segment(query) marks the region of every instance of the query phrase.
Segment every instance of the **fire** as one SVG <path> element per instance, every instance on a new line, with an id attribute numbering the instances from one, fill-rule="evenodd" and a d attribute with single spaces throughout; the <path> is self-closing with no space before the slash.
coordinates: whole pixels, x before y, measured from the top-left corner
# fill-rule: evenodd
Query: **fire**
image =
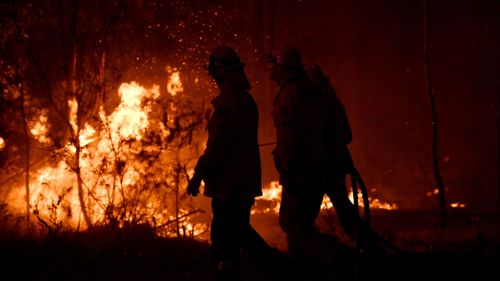
<path id="1" fill-rule="evenodd" d="M 453 208 L 465 208 L 466 206 L 466 204 L 459 202 L 454 202 L 456 203 L 452 203 L 449 205 Z"/>
<path id="2" fill-rule="evenodd" d="M 439 193 L 439 189 L 437 188 L 433 189 L 432 191 L 429 191 L 425 194 L 429 197 L 434 196 L 434 195 L 438 195 Z"/>
<path id="3" fill-rule="evenodd" d="M 78 103 L 76 99 L 75 98 L 71 98 L 73 99 L 68 100 L 69 114 L 69 120 L 74 132 L 77 132 L 78 128 L 78 123 L 77 125 L 78 120 L 77 119 L 78 107 Z"/>
<path id="4" fill-rule="evenodd" d="M 377 209 L 394 210 L 398 209 L 398 207 L 396 203 L 391 203 L 379 201 L 381 200 L 377 198 L 373 198 L 369 196 L 368 199 L 370 208 L 373 209 Z M 362 194 L 358 192 L 358 203 L 360 207 L 364 207 L 364 203 L 362 199 Z M 353 204 L 354 202 L 354 198 L 352 190 L 349 194 L 349 199 Z"/>
<path id="5" fill-rule="evenodd" d="M 282 187 L 278 181 L 271 181 L 267 186 L 262 189 L 262 196 L 257 198 L 257 202 L 258 208 L 253 208 L 250 214 L 277 214 L 279 213 L 281 197 Z"/>
<path id="6" fill-rule="evenodd" d="M 183 166 L 195 151 L 192 147 L 185 147 L 186 140 L 174 140 L 183 133 L 179 126 L 190 125 L 189 120 L 180 118 L 177 114 L 185 116 L 186 112 L 181 103 L 174 102 L 183 95 L 177 95 L 183 91 L 180 73 L 176 70 L 168 68 L 169 78 L 165 89 L 171 97 L 167 102 L 160 102 L 160 86 L 154 85 L 149 89 L 134 81 L 122 83 L 118 89 L 120 101 L 112 112 L 106 112 L 102 104 L 99 109 L 97 118 L 93 118 L 89 121 L 79 119 L 79 102 L 74 97 L 68 100 L 68 120 L 78 143 L 73 138 L 55 152 L 64 156 L 36 170 L 30 171 L 30 207 L 38 221 L 47 227 L 80 230 L 94 224 L 117 223 L 121 226 L 127 223 L 147 223 L 155 227 L 158 233 L 165 236 L 179 235 L 186 236 L 197 236 L 207 232 L 209 224 L 207 219 L 195 221 L 192 216 L 194 208 L 190 204 L 184 205 L 179 202 L 186 199 L 183 188 L 187 178 L 193 174 L 192 167 Z M 278 214 L 280 206 L 282 186 L 276 181 L 271 181 L 263 190 L 263 195 L 257 198 L 252 214 Z M 41 111 L 36 120 L 29 122 L 33 138 L 50 146 L 48 111 Z M 11 191 L 6 201 L 16 210 L 25 211 L 25 187 L 21 185 Z M 384 203 L 377 199 L 370 199 L 370 208 L 397 209 L 395 204 Z M 333 207 L 330 201 L 325 196 L 322 209 L 329 209 Z M 5 141 L 0 137 L 0 150 L 5 146 Z M 192 136 L 192 132 L 188 135 L 189 143 Z"/>
<path id="7" fill-rule="evenodd" d="M 263 193 L 261 198 L 265 200 L 281 200 L 281 191 L 282 187 L 279 183 L 278 181 L 272 181 L 268 186 L 268 187 L 263 189 L 262 191 Z"/>
<path id="8" fill-rule="evenodd" d="M 459 202 L 456 202 L 449 204 L 450 207 L 455 208 L 465 208 L 466 206 L 466 204 Z M 431 191 L 430 191 L 425 194 L 429 197 L 435 196 L 439 194 L 439 189 L 436 188 Z"/>
<path id="9" fill-rule="evenodd" d="M 38 141 L 46 144 L 50 143 L 50 140 L 46 135 L 48 131 L 49 127 L 47 123 L 48 119 L 47 112 L 46 110 L 42 110 L 38 115 L 38 120 L 33 121 L 29 122 L 30 127 L 31 127 L 30 131 L 34 138 Z"/>
<path id="10" fill-rule="evenodd" d="M 369 196 L 368 199 L 369 205 L 371 209 L 377 209 L 394 210 L 398 209 L 398 207 L 396 203 L 392 203 L 384 202 L 377 198 L 373 198 Z M 333 208 L 333 205 L 330 199 L 325 195 L 323 199 L 321 209 L 326 210 Z M 362 199 L 362 194 L 358 192 L 358 204 L 360 207 L 364 207 L 364 203 Z M 354 204 L 354 198 L 353 193 L 354 192 L 350 191 L 348 196 L 350 201 Z"/>
<path id="11" fill-rule="evenodd" d="M 263 188 L 263 195 L 256 200 L 259 201 L 266 201 L 274 203 L 274 207 L 267 206 L 263 208 L 259 208 L 252 210 L 252 214 L 263 213 L 267 213 L 278 214 L 279 212 L 281 196 L 282 187 L 278 181 L 271 181 L 267 187 Z M 396 203 L 392 203 L 384 202 L 377 198 L 368 197 L 370 208 L 375 209 L 395 210 L 399 208 Z M 333 208 L 333 204 L 326 194 L 322 200 L 321 209 L 324 210 L 328 210 Z M 360 207 L 364 207 L 361 194 L 358 194 L 358 202 Z M 352 203 L 354 203 L 353 195 L 352 190 L 349 194 L 349 198 Z"/>
<path id="12" fill-rule="evenodd" d="M 190 210 L 181 206 L 176 207 L 177 211 L 172 210 L 174 204 L 168 201 L 172 193 L 171 186 L 179 186 L 179 179 L 173 181 L 161 174 L 173 160 L 182 161 L 181 151 L 163 150 L 157 142 L 148 142 L 147 138 L 153 129 L 161 128 L 159 138 L 168 137 L 169 128 L 159 120 L 150 120 L 150 115 L 155 113 L 154 106 L 159 106 L 160 88 L 157 84 L 148 89 L 133 81 L 128 83 L 122 83 L 117 91 L 121 101 L 112 113 L 107 114 L 101 105 L 98 114 L 98 124 L 85 122 L 79 123 L 78 116 L 79 105 L 77 99 L 68 99 L 68 120 L 79 142 L 80 152 L 78 162 L 79 177 L 77 177 L 74 160 L 76 149 L 74 144 L 69 142 L 60 150 L 66 156 L 58 162 L 50 164 L 31 172 L 30 189 L 30 208 L 42 224 L 49 227 L 60 227 L 68 229 L 83 229 L 87 226 L 82 209 L 83 203 L 91 222 L 97 225 L 118 216 L 121 223 L 146 221 L 158 228 L 158 232 L 166 236 L 174 235 L 195 236 L 205 232 L 208 224 L 190 221 Z M 41 112 L 37 120 L 30 122 L 31 132 L 35 139 L 44 143 L 51 143 L 47 134 L 49 129 L 47 112 Z M 24 210 L 25 189 L 23 185 L 11 190 L 7 200 L 14 210 Z M 173 96 L 183 91 L 179 72 L 173 72 L 168 81 L 168 92 Z M 159 172 L 156 179 L 145 177 L 146 173 L 155 176 L 150 170 L 153 169 L 149 154 L 154 154 L 154 159 L 158 159 Z M 77 186 L 77 181 L 81 181 L 84 194 L 80 196 Z M 170 113 L 175 112 L 175 104 L 170 104 L 166 110 Z M 4 140 L 0 137 L 0 150 L 4 145 Z M 159 184 L 160 188 L 154 188 L 153 184 Z"/>
<path id="13" fill-rule="evenodd" d="M 147 90 L 135 82 L 121 84 L 118 92 L 121 98 L 121 102 L 117 109 L 112 114 L 109 119 L 111 124 L 109 124 L 112 134 L 112 138 L 115 143 L 117 141 L 119 136 L 126 138 L 135 138 L 139 140 L 141 139 L 141 134 L 149 125 L 147 114 L 141 107 L 141 100 L 145 97 L 154 93 L 153 91 L 148 92 Z"/>
<path id="14" fill-rule="evenodd" d="M 5 145 L 5 141 L 0 135 L 0 151 L 4 149 Z"/>
<path id="15" fill-rule="evenodd" d="M 172 73 L 169 77 L 167 85 L 167 91 L 173 96 L 174 96 L 178 93 L 183 91 L 183 86 L 181 81 L 179 72 L 174 69 Z"/>

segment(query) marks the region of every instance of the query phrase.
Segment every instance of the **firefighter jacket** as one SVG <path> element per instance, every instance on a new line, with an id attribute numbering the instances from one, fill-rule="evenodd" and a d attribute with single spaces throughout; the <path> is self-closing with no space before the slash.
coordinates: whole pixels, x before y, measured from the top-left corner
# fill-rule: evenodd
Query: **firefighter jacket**
<path id="1" fill-rule="evenodd" d="M 273 152 L 275 166 L 280 175 L 280 182 L 285 188 L 294 189 L 299 191 L 316 182 L 322 182 L 326 174 L 326 126 L 326 115 L 320 89 L 306 79 L 296 79 L 285 84 L 280 90 L 274 99 L 272 115 L 276 132 L 276 146 Z"/>
<path id="2" fill-rule="evenodd" d="M 252 198 L 262 195 L 261 188 L 261 166 L 258 142 L 258 109 L 254 99 L 248 91 L 222 84 L 219 95 L 211 101 L 214 109 L 207 126 L 208 138 L 204 153 L 200 158 L 195 168 L 195 173 L 202 178 L 205 184 L 204 195 L 209 197 L 225 199 L 240 198 Z"/>
<path id="3" fill-rule="evenodd" d="M 327 169 L 329 174 L 340 175 L 344 175 L 350 173 L 353 168 L 353 161 L 348 146 L 352 141 L 352 132 L 346 111 L 344 106 L 338 98 L 334 87 L 326 77 L 320 80 L 315 82 L 315 87 L 320 89 L 321 93 L 321 97 L 324 101 L 323 103 L 326 119 L 326 144 Z"/>

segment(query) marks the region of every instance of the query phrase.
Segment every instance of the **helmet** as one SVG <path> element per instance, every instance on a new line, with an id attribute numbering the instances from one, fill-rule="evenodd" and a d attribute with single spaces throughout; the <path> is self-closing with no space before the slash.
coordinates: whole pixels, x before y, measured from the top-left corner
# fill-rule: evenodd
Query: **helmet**
<path id="1" fill-rule="evenodd" d="M 286 66 L 303 66 L 301 58 L 301 55 L 299 51 L 296 47 L 290 46 L 283 46 L 273 50 L 273 51 L 269 56 L 269 62 L 275 64 Z"/>
<path id="2" fill-rule="evenodd" d="M 224 45 L 220 45 L 215 48 L 212 51 L 209 58 L 210 62 L 209 62 L 212 67 L 223 68 L 229 68 L 242 67 L 245 65 L 241 62 L 239 57 L 234 49 L 228 46 Z"/>

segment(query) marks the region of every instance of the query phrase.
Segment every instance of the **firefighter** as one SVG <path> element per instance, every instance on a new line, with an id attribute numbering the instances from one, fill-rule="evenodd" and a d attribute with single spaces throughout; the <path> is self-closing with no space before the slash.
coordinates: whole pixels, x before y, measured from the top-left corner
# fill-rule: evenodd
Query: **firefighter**
<path id="1" fill-rule="evenodd" d="M 209 74 L 214 80 L 221 92 L 211 101 L 214 109 L 208 123 L 208 138 L 205 151 L 196 164 L 193 177 L 189 181 L 187 188 L 187 194 L 197 197 L 202 179 L 204 183 L 204 195 L 211 198 L 212 215 L 211 230 L 211 246 L 217 274 L 218 280 L 241 280 L 240 249 L 246 250 L 250 255 L 263 263 L 281 253 L 276 249 L 269 247 L 265 241 L 250 224 L 250 212 L 256 197 L 261 195 L 261 166 L 258 142 L 258 110 L 255 100 L 249 92 L 250 85 L 244 70 L 244 65 L 233 48 L 225 45 L 219 45 L 211 52 L 207 69 Z"/>
<path id="2" fill-rule="evenodd" d="M 384 252 L 383 246 L 378 244 L 382 242 L 382 238 L 369 227 L 364 221 L 360 220 L 356 217 L 356 211 L 353 203 L 349 200 L 346 183 L 346 177 L 349 175 L 354 176 L 355 170 L 354 164 L 348 146 L 352 141 L 352 133 L 346 110 L 344 106 L 337 96 L 336 91 L 329 78 L 317 64 L 312 64 L 307 70 L 307 74 L 310 80 L 320 92 L 326 112 L 325 117 L 327 144 L 325 152 L 327 156 L 326 167 L 327 175 L 323 189 L 324 193 L 329 197 L 334 207 L 338 218 L 344 232 L 357 242 L 360 249 L 371 254 L 380 254 Z"/>
<path id="3" fill-rule="evenodd" d="M 283 46 L 274 50 L 268 59 L 271 64 L 271 79 L 277 83 L 279 90 L 274 99 L 272 114 L 276 135 L 276 145 L 272 153 L 276 170 L 278 171 L 280 184 L 283 186 L 281 203 L 279 213 L 279 223 L 287 238 L 288 253 L 293 256 L 300 256 L 306 250 L 306 246 L 318 238 L 319 233 L 314 223 L 319 214 L 324 192 L 321 187 L 325 184 L 326 166 L 326 139 L 324 127 L 325 113 L 319 96 L 320 92 L 308 79 L 299 50 L 292 46 Z"/>
<path id="4" fill-rule="evenodd" d="M 324 192 L 328 195 L 331 200 L 344 231 L 350 236 L 354 238 L 355 213 L 354 206 L 349 199 L 345 180 L 347 175 L 350 174 L 354 167 L 351 155 L 348 146 L 352 141 L 352 133 L 345 108 L 336 95 L 336 91 L 330 81 L 329 77 L 324 74 L 320 67 L 316 64 L 312 64 L 307 71 L 309 79 L 320 91 L 325 102 L 327 113 L 326 132 L 327 142 L 326 153 L 328 160 L 326 169 L 328 173 L 324 187 Z"/>

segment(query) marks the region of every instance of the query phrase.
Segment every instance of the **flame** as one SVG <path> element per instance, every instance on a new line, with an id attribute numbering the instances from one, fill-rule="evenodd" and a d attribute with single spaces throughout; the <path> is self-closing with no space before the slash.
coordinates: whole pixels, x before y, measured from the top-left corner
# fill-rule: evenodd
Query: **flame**
<path id="1" fill-rule="evenodd" d="M 268 187 L 263 189 L 261 199 L 268 200 L 281 200 L 281 191 L 282 187 L 279 183 L 278 181 L 273 181 L 269 183 Z"/>
<path id="2" fill-rule="evenodd" d="M 178 93 L 183 91 L 183 86 L 181 81 L 179 72 L 178 71 L 174 71 L 170 76 L 167 85 L 167 91 L 173 96 L 174 96 Z"/>
<path id="3" fill-rule="evenodd" d="M 122 83 L 118 91 L 121 98 L 121 102 L 117 109 L 112 114 L 109 119 L 111 122 L 109 125 L 113 133 L 112 137 L 113 141 L 117 142 L 119 136 L 126 138 L 135 138 L 140 141 L 141 137 L 141 133 L 149 124 L 147 113 L 142 110 L 141 105 L 141 100 L 146 96 L 151 93 L 134 81 L 130 83 Z"/>
<path id="4" fill-rule="evenodd" d="M 456 202 L 449 204 L 450 207 L 455 208 L 465 208 L 466 206 L 466 204 L 459 202 Z M 440 189 L 436 188 L 435 189 L 426 193 L 427 196 L 430 197 L 434 196 L 439 194 L 439 190 Z"/>
<path id="5" fill-rule="evenodd" d="M 449 205 L 453 208 L 465 208 L 466 206 L 466 204 L 459 202 L 454 202 L 456 203 L 452 203 Z"/>
<path id="6" fill-rule="evenodd" d="M 80 135 L 79 137 L 80 145 L 83 147 L 96 140 L 96 131 L 92 126 L 88 125 L 80 132 Z"/>
<path id="7" fill-rule="evenodd" d="M 73 99 L 68 100 L 69 114 L 69 121 L 75 133 L 78 131 L 78 120 L 77 116 L 78 110 L 78 103 L 76 99 L 75 98 L 71 98 Z"/>
<path id="8" fill-rule="evenodd" d="M 5 145 L 5 141 L 0 135 L 0 151 L 4 149 Z"/>
<path id="9" fill-rule="evenodd" d="M 369 207 L 372 209 L 377 209 L 394 210 L 398 209 L 398 207 L 396 203 L 391 203 L 379 201 L 381 200 L 377 198 L 373 198 L 369 196 L 368 197 Z M 357 197 L 359 206 L 364 208 L 364 203 L 362 199 L 362 195 L 361 192 L 358 192 L 358 196 Z M 349 193 L 349 199 L 353 204 L 354 202 L 354 198 L 353 193 L 351 190 Z"/>
<path id="10" fill-rule="evenodd" d="M 273 208 L 268 207 L 261 209 L 256 209 L 252 210 L 252 214 L 269 213 L 278 214 L 279 212 L 281 196 L 282 187 L 278 181 L 272 181 L 262 190 L 263 194 L 261 197 L 257 198 L 257 201 L 270 201 L 275 204 Z M 375 209 L 395 210 L 399 208 L 396 203 L 392 203 L 384 202 L 377 198 L 368 197 L 370 208 Z M 321 210 L 328 210 L 333 208 L 333 204 L 326 194 L 322 199 Z M 361 194 L 359 192 L 358 197 L 358 202 L 360 207 L 364 207 Z M 349 199 L 353 204 L 354 202 L 352 190 L 349 194 Z"/>
<path id="11" fill-rule="evenodd" d="M 38 141 L 46 144 L 50 143 L 50 140 L 46 135 L 48 131 L 49 125 L 47 124 L 48 118 L 47 114 L 48 114 L 46 110 L 43 110 L 39 112 L 38 116 L 38 120 L 33 121 L 29 122 L 28 123 L 31 128 L 30 131 L 34 138 Z"/>
<path id="12" fill-rule="evenodd" d="M 118 90 L 120 102 L 112 113 L 107 114 L 101 105 L 98 113 L 100 124 L 98 128 L 87 123 L 79 124 L 78 115 L 78 101 L 73 98 L 68 100 L 68 120 L 78 137 L 80 149 L 79 169 L 85 195 L 83 199 L 91 221 L 96 223 L 103 222 L 112 210 L 108 206 L 126 206 L 127 210 L 121 218 L 122 222 L 135 221 L 138 217 L 153 221 L 155 225 L 171 225 L 175 223 L 178 227 L 177 234 L 193 236 L 206 232 L 207 224 L 190 221 L 189 211 L 182 208 L 178 210 L 177 216 L 172 214 L 171 208 L 166 201 L 167 192 L 172 192 L 166 188 L 144 190 L 138 187 L 138 183 L 144 184 L 144 173 L 151 168 L 147 161 L 141 161 L 140 157 L 132 158 L 140 151 L 157 151 L 155 147 L 140 143 L 149 128 L 154 124 L 162 129 L 163 136 L 167 135 L 168 128 L 162 127 L 162 123 L 156 120 L 149 120 L 149 114 L 153 112 L 153 101 L 160 97 L 160 88 L 157 84 L 148 89 L 133 81 L 129 83 L 122 83 Z M 74 145 L 68 142 L 62 150 L 66 157 L 58 162 L 47 165 L 31 173 L 30 188 L 30 206 L 38 218 L 54 226 L 61 225 L 66 228 L 77 229 L 85 228 L 81 209 L 73 160 L 76 149 Z M 48 119 L 46 111 L 42 111 L 37 120 L 31 122 L 31 132 L 36 139 L 43 142 L 48 142 Z M 25 186 L 18 186 L 9 193 L 7 202 L 17 210 L 23 210 L 25 205 L 24 198 Z M 173 72 L 168 87 L 170 94 L 174 95 L 182 91 L 182 83 L 178 72 Z M 163 162 L 172 154 L 164 153 L 158 159 Z M 168 109 L 169 113 L 176 109 L 173 103 Z M 164 230 L 163 235 L 172 235 L 172 231 Z M 4 140 L 0 137 L 0 150 L 4 145 Z"/>
<path id="13" fill-rule="evenodd" d="M 168 160 L 182 158 L 180 151 L 163 151 L 153 144 L 145 142 L 148 132 L 159 129 L 161 138 L 169 137 L 171 128 L 176 126 L 175 114 L 181 111 L 178 104 L 171 102 L 160 105 L 169 113 L 163 121 L 152 117 L 155 112 L 154 101 L 160 98 L 160 88 L 157 84 L 148 89 L 135 81 L 120 84 L 118 91 L 120 102 L 111 113 L 105 111 L 103 105 L 98 109 L 98 120 L 91 124 L 78 119 L 79 104 L 75 98 L 68 100 L 68 119 L 75 134 L 78 138 L 80 150 L 79 159 L 75 159 L 76 147 L 69 142 L 61 151 L 64 155 L 64 159 L 31 172 L 30 191 L 30 206 L 39 218 L 55 225 L 60 225 L 72 229 L 85 229 L 85 224 L 81 206 L 81 199 L 85 204 L 91 222 L 101 223 L 120 206 L 126 206 L 126 212 L 120 214 L 120 223 L 133 222 L 139 219 L 147 221 L 158 227 L 169 226 L 168 228 L 159 228 L 159 234 L 166 236 L 174 235 L 197 236 L 207 232 L 208 221 L 193 221 L 189 215 L 191 210 L 180 207 L 175 214 L 172 210 L 172 204 L 166 198 L 172 193 L 171 186 L 160 172 L 157 177 L 165 184 L 158 188 L 142 188 L 149 183 L 144 177 L 153 167 L 141 153 L 159 153 L 156 159 L 164 166 L 170 165 Z M 263 196 L 256 198 L 257 207 L 252 209 L 252 214 L 258 213 L 275 215 L 279 213 L 282 188 L 278 181 L 273 181 L 263 188 Z M 47 133 L 49 129 L 47 111 L 41 111 L 37 120 L 30 123 L 31 132 L 37 140 L 48 143 Z M 183 91 L 180 73 L 174 69 L 167 68 L 170 74 L 166 89 L 172 97 Z M 11 190 L 7 202 L 17 210 L 25 210 L 24 185 Z M 383 203 L 378 199 L 370 199 L 370 208 L 397 209 L 396 204 Z M 334 208 L 326 196 L 321 209 L 329 209 Z M 85 190 L 83 200 L 78 193 L 79 186 Z M 80 178 L 76 177 L 75 161 L 79 166 Z M 5 145 L 5 141 L 0 137 L 0 151 Z M 186 169 L 187 176 L 192 176 L 193 169 Z M 77 185 L 79 178 L 81 185 Z"/>
<path id="14" fill-rule="evenodd" d="M 262 202 L 267 203 L 272 203 L 270 204 L 264 204 L 265 206 L 261 208 L 254 208 L 251 210 L 251 214 L 277 214 L 279 213 L 281 197 L 282 187 L 278 181 L 271 181 L 267 186 L 262 189 L 262 196 L 258 197 L 256 201 L 258 203 Z"/>
<path id="15" fill-rule="evenodd" d="M 439 190 L 440 189 L 437 188 L 433 189 L 433 190 L 426 193 L 427 196 L 429 197 L 439 194 Z"/>

